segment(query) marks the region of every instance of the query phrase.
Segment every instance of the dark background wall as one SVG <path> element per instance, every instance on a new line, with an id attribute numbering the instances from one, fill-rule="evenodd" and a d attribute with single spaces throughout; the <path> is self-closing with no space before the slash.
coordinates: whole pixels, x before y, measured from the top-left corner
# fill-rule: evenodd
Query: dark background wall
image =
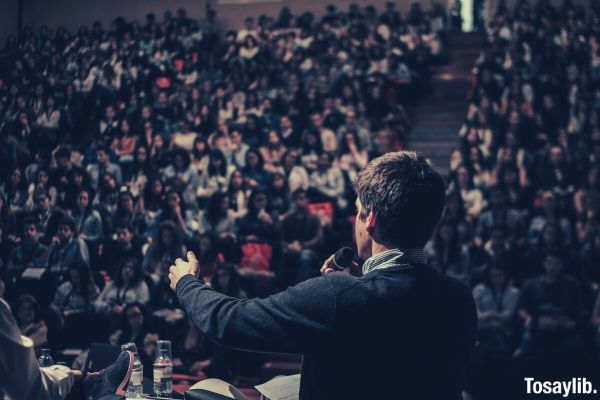
<path id="1" fill-rule="evenodd" d="M 199 18 L 204 18 L 207 0 L 53 0 L 21 0 L 23 4 L 23 24 L 38 27 L 44 24 L 54 28 L 64 26 L 72 30 L 76 29 L 82 25 L 89 25 L 97 20 L 101 20 L 106 27 L 115 17 L 122 16 L 128 19 L 137 19 L 142 21 L 148 12 L 154 12 L 160 19 L 165 11 L 169 10 L 174 11 L 180 7 L 185 8 L 190 17 Z M 283 6 L 287 6 L 294 12 L 310 11 L 318 15 L 322 14 L 327 4 L 333 3 L 342 9 L 347 9 L 352 2 L 362 6 L 373 5 L 379 9 L 383 8 L 386 0 L 288 0 L 261 2 L 250 4 L 220 4 L 218 0 L 212 0 L 211 4 L 217 10 L 219 23 L 226 28 L 235 28 L 243 26 L 243 21 L 246 16 L 258 16 L 262 14 L 276 16 Z M 7 34 L 17 32 L 17 5 L 19 0 L 0 0 L 0 45 L 2 45 Z M 399 10 L 406 11 L 414 0 L 395 0 Z M 428 0 L 420 2 L 426 7 L 432 3 Z"/>
<path id="2" fill-rule="evenodd" d="M 275 16 L 283 6 L 288 6 L 294 13 L 310 11 L 318 15 L 322 14 L 327 4 L 335 4 L 341 9 L 346 9 L 352 2 L 361 6 L 372 5 L 381 10 L 387 0 L 302 0 L 258 1 L 252 4 L 221 4 L 216 0 L 0 0 L 0 46 L 2 46 L 7 35 L 17 31 L 18 11 L 18 2 L 23 1 L 23 24 L 36 27 L 45 24 L 51 27 L 65 26 L 70 29 L 76 29 L 81 25 L 89 25 L 98 19 L 107 25 L 116 17 L 123 16 L 129 19 L 143 20 L 147 12 L 155 12 L 160 18 L 167 9 L 173 11 L 181 7 L 185 8 L 190 16 L 196 18 L 204 18 L 206 3 L 210 1 L 213 6 L 217 10 L 219 23 L 225 28 L 237 28 L 243 25 L 243 21 L 246 16 L 258 16 L 262 14 Z M 415 0 L 394 0 L 399 10 L 406 12 Z M 432 0 L 419 0 L 424 8 L 430 7 Z M 459 0 L 437 0 L 446 5 L 450 5 Z M 492 9 L 499 0 L 487 0 Z M 575 0 L 576 3 L 587 4 L 592 0 Z M 509 6 L 519 0 L 507 0 Z M 557 5 L 563 0 L 553 0 Z"/>
<path id="3" fill-rule="evenodd" d="M 6 38 L 9 34 L 13 34 L 17 32 L 18 10 L 18 0 L 0 0 L 0 47 L 3 47 Z"/>

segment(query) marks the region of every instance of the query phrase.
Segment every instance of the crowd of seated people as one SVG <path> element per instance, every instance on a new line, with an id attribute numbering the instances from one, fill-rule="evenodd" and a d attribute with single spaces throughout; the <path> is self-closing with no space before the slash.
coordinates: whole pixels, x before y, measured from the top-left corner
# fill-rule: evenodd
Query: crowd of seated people
<path id="1" fill-rule="evenodd" d="M 553 6 L 549 0 L 518 2 L 514 10 L 501 6 L 487 29 L 487 42 L 475 65 L 467 115 L 459 134 L 461 146 L 451 156 L 447 213 L 435 236 L 427 247 L 432 262 L 442 270 L 472 286 L 478 312 L 480 334 L 471 391 L 482 399 L 507 398 L 506 370 L 520 378 L 518 389 L 523 394 L 523 376 L 554 377 L 591 376 L 589 365 L 597 364 L 597 346 L 600 329 L 600 296 L 598 281 L 600 262 L 600 104 L 600 10 L 596 1 L 586 8 L 565 0 L 561 6 Z"/>
<path id="2" fill-rule="evenodd" d="M 236 297 L 264 296 L 318 274 L 321 260 L 342 244 L 351 244 L 351 218 L 354 201 L 351 181 L 371 157 L 401 148 L 409 122 L 402 103 L 414 99 L 414 91 L 426 85 L 430 67 L 443 58 L 444 9 L 427 12 L 415 5 L 405 19 L 390 2 L 383 10 L 353 5 L 343 11 L 329 5 L 324 16 L 294 15 L 285 7 L 277 18 L 247 18 L 244 29 L 219 34 L 214 10 L 209 9 L 206 21 L 189 18 L 183 9 L 160 20 L 150 13 L 143 23 L 118 18 L 106 29 L 99 23 L 75 31 L 25 28 L 17 38 L 9 38 L 0 58 L 0 294 L 12 303 L 21 328 L 38 346 L 86 348 L 92 341 L 136 344 L 149 375 L 157 338 L 173 339 L 177 371 L 229 377 L 243 362 L 206 341 L 187 320 L 168 284 L 166 271 L 175 259 L 192 249 L 200 261 L 200 276 L 216 289 Z"/>

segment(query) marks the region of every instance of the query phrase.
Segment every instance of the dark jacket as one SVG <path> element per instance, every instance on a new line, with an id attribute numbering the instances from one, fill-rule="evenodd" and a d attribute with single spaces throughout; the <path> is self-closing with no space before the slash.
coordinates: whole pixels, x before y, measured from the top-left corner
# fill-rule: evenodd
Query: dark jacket
<path id="1" fill-rule="evenodd" d="M 408 269 L 398 266 L 373 271 L 359 278 L 342 273 L 334 273 L 309 280 L 264 299 L 238 300 L 218 293 L 190 275 L 182 277 L 176 288 L 180 302 L 197 327 L 218 342 L 226 346 L 260 351 L 300 353 L 304 354 L 300 399 L 388 399 L 397 398 L 428 400 L 457 400 L 461 398 L 468 358 L 475 341 L 476 313 L 473 298 L 467 287 L 425 265 L 416 265 Z"/>

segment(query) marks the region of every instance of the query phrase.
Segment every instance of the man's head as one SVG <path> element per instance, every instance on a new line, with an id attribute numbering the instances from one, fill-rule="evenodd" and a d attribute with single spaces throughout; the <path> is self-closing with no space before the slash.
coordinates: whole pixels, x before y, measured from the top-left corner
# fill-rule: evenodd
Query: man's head
<path id="1" fill-rule="evenodd" d="M 24 242 L 29 243 L 33 243 L 37 242 L 38 236 L 38 231 L 37 226 L 34 219 L 29 218 L 24 221 L 23 226 L 23 238 Z"/>
<path id="2" fill-rule="evenodd" d="M 59 237 L 62 243 L 66 243 L 70 241 L 74 234 L 76 226 L 75 221 L 72 217 L 68 216 L 64 216 L 59 222 L 58 229 Z"/>
<path id="3" fill-rule="evenodd" d="M 361 258 L 369 258 L 372 254 L 373 245 L 376 243 L 385 248 L 399 248 L 403 249 L 423 247 L 431 235 L 442 213 L 445 201 L 445 185 L 443 179 L 429 164 L 425 159 L 412 152 L 394 152 L 388 153 L 373 160 L 359 174 L 355 182 L 355 189 L 357 193 L 357 215 L 355 223 L 355 237 L 358 253 Z"/>
<path id="4" fill-rule="evenodd" d="M 128 248 L 133 240 L 133 234 L 129 226 L 125 224 L 118 226 L 116 230 L 118 243 L 124 248 Z"/>

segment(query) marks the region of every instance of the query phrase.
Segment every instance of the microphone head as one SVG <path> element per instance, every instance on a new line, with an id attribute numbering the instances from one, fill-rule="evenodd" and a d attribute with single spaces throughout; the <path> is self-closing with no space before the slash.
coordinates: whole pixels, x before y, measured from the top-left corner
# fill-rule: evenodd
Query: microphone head
<path id="1" fill-rule="evenodd" d="M 355 257 L 354 250 L 349 247 L 341 247 L 334 255 L 333 264 L 336 269 L 341 270 L 351 267 L 353 261 Z"/>

